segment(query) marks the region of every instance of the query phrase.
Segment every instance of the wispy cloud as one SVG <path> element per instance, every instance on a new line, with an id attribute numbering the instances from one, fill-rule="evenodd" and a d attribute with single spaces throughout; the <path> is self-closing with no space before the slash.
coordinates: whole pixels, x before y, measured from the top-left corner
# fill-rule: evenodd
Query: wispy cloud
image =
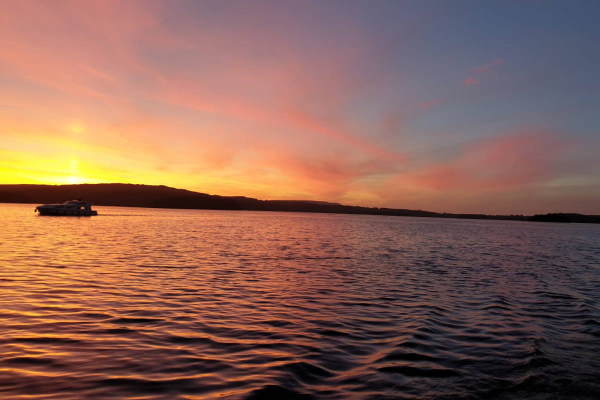
<path id="1" fill-rule="evenodd" d="M 430 165 L 400 177 L 409 181 L 414 185 L 436 190 L 471 190 L 475 192 L 483 190 L 500 190 L 539 182 L 553 177 L 556 172 L 555 163 L 564 153 L 568 148 L 567 144 L 553 133 L 535 132 L 521 132 L 504 134 L 491 139 L 482 140 L 464 147 L 457 157 L 445 162 Z"/>
<path id="2" fill-rule="evenodd" d="M 504 59 L 496 59 L 491 62 L 474 68 L 473 67 L 472 72 L 475 74 L 481 74 L 486 73 L 490 71 L 500 65 L 504 63 Z"/>
<path id="3" fill-rule="evenodd" d="M 477 85 L 479 84 L 479 80 L 476 78 L 471 76 L 467 78 L 463 81 L 463 82 L 465 86 L 472 86 Z"/>
<path id="4" fill-rule="evenodd" d="M 509 193 L 516 195 L 523 191 L 529 191 L 556 179 L 563 173 L 565 160 L 569 157 L 574 148 L 573 141 L 566 141 L 562 135 L 543 130 L 520 130 L 500 134 L 492 138 L 476 140 L 459 147 L 454 155 L 443 161 L 432 160 L 417 166 L 408 167 L 405 171 L 391 176 L 387 182 L 380 190 L 380 197 L 390 199 L 403 199 L 407 205 L 428 207 L 441 211 L 435 204 L 443 204 L 455 210 L 470 212 L 478 211 L 478 208 L 468 208 L 468 203 L 479 204 L 479 211 L 504 212 L 511 207 L 511 203 L 506 203 L 503 209 L 497 202 L 489 202 L 496 196 L 502 196 L 505 202 Z M 487 201 L 490 207 L 484 206 Z"/>
<path id="5" fill-rule="evenodd" d="M 480 84 L 480 76 L 486 74 L 490 72 L 505 62 L 503 59 L 498 58 L 486 64 L 481 65 L 471 69 L 471 75 L 464 79 L 463 84 L 466 86 L 474 86 Z"/>
<path id="6" fill-rule="evenodd" d="M 396 19 L 407 13 L 394 5 L 339 7 L 342 2 L 256 2 L 250 6 L 241 3 L 168 1 L 64 0 L 53 2 L 23 0 L 7 4 L 0 16 L 0 124 L 4 154 L 13 153 L 10 163 L 4 162 L 2 179 L 57 182 L 69 174 L 70 160 L 77 161 L 84 179 L 170 184 L 213 193 L 251 195 L 266 198 L 306 198 L 365 202 L 372 205 L 424 208 L 453 195 L 458 205 L 483 195 L 531 191 L 557 177 L 557 164 L 568 151 L 564 140 L 545 131 L 508 132 L 493 139 L 479 139 L 494 129 L 495 107 L 490 94 L 484 107 L 465 108 L 464 92 L 475 93 L 506 64 L 500 57 L 466 71 L 464 80 L 453 83 L 442 63 L 420 38 L 430 24 L 415 24 L 407 36 Z M 446 151 L 463 136 L 474 138 L 470 144 Z M 551 117 L 537 114 L 534 123 L 553 125 Z M 508 116 L 505 127 L 528 123 Z M 53 177 L 43 177 L 46 163 Z M 399 12 L 394 18 L 382 9 Z"/>

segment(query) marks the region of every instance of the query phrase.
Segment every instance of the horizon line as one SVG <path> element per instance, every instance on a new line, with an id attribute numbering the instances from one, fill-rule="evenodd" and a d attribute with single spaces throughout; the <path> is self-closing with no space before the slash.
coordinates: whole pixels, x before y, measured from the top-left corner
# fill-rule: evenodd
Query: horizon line
<path id="1" fill-rule="evenodd" d="M 388 210 L 403 210 L 423 212 L 445 215 L 477 215 L 495 217 L 526 217 L 530 216 L 559 214 L 568 215 L 600 216 L 597 214 L 588 214 L 575 212 L 561 211 L 555 211 L 543 213 L 541 212 L 536 212 L 529 214 L 520 213 L 502 214 L 491 214 L 480 212 L 459 212 L 437 211 L 391 207 L 384 207 L 349 204 L 320 200 L 298 199 L 264 199 L 242 195 L 224 195 L 207 193 L 189 189 L 176 187 L 160 184 L 126 183 L 124 182 L 83 182 L 79 183 L 0 183 L 0 186 L 51 186 L 58 187 L 91 185 L 89 186 L 108 185 L 124 185 L 154 187 L 162 187 L 194 193 L 227 198 L 244 198 L 267 202 L 272 201 L 309 202 L 314 203 L 318 203 L 348 207 L 356 207 L 369 209 Z M 167 208 L 177 209 L 178 208 L 166 207 Z M 1 201 L 0 203 L 6 203 Z"/>

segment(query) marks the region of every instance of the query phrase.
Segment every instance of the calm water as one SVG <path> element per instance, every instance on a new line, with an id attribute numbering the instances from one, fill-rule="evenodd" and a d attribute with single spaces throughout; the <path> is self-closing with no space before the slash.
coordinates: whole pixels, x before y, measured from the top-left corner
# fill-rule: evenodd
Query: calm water
<path id="1" fill-rule="evenodd" d="M 443 399 L 600 398 L 600 226 L 588 225 L 290 213 L 144 209 L 99 207 L 100 217 L 35 217 L 32 205 L 4 205 L 0 205 L 0 398 L 5 399 Z"/>

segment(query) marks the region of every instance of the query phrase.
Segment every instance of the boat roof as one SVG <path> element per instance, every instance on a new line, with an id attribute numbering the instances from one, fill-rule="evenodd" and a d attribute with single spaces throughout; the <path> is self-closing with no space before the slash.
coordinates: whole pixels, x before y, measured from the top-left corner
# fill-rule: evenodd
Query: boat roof
<path id="1" fill-rule="evenodd" d="M 51 206 L 55 207 L 64 206 L 70 206 L 87 205 L 91 205 L 91 203 L 79 200 L 68 200 L 70 201 L 66 201 L 63 203 L 45 204 L 41 206 Z"/>

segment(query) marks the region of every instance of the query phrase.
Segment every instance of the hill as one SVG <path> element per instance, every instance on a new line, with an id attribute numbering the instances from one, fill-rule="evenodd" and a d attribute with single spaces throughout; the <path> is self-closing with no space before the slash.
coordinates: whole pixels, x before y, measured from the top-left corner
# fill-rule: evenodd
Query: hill
<path id="1" fill-rule="evenodd" d="M 262 200 L 240 196 L 219 196 L 162 186 L 127 184 L 91 184 L 69 185 L 0 185 L 0 202 L 9 203 L 29 203 L 36 204 L 61 202 L 72 199 L 83 199 L 96 205 L 159 208 L 238 210 L 282 211 L 384 215 L 429 217 L 483 219 L 524 220 L 552 222 L 575 222 L 600 223 L 600 216 L 576 214 L 549 214 L 529 216 L 517 215 L 457 214 L 449 213 L 438 213 L 429 211 L 353 206 L 327 202 L 296 200 Z"/>

